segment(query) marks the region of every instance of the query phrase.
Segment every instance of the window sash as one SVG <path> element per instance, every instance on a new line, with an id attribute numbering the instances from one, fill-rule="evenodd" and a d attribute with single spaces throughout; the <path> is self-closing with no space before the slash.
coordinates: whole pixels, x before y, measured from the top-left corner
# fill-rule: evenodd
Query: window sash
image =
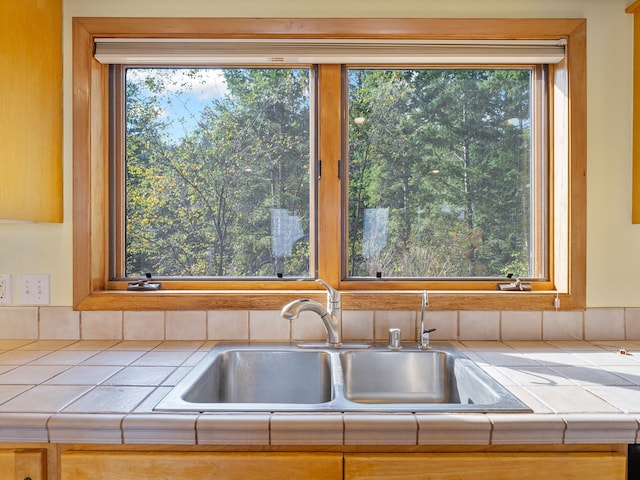
<path id="1" fill-rule="evenodd" d="M 547 171 L 547 154 L 542 139 L 548 135 L 542 125 L 543 113 L 546 109 L 544 77 L 545 68 L 541 65 L 533 67 L 532 104 L 532 117 L 539 120 L 532 130 L 531 148 L 533 156 L 531 178 L 533 182 L 532 195 L 536 195 L 532 202 L 532 235 L 535 239 L 531 268 L 533 275 L 524 277 L 528 281 L 548 281 L 550 269 L 548 260 L 553 257 L 552 251 L 553 245 L 547 238 L 548 202 L 546 198 L 548 191 L 548 180 L 543 172 Z M 124 108 L 124 77 L 127 65 L 113 65 L 111 69 L 112 74 L 111 87 L 112 134 L 111 145 L 112 152 L 111 187 L 111 226 L 110 277 L 114 280 L 131 280 L 124 272 L 125 229 L 124 196 L 125 169 L 124 154 L 125 135 Z M 343 191 L 340 217 L 344 217 L 342 236 L 342 248 L 336 258 L 340 258 L 341 281 L 346 285 L 371 280 L 382 280 L 403 283 L 419 281 L 464 281 L 475 283 L 478 288 L 486 288 L 482 282 L 494 284 L 499 277 L 492 276 L 480 277 L 411 277 L 394 276 L 379 278 L 372 278 L 348 275 L 348 227 L 346 219 L 348 215 L 348 181 L 346 173 L 342 185 Z M 200 282 L 213 280 L 222 282 L 243 281 L 249 282 L 282 280 L 286 281 L 299 280 L 299 277 L 279 278 L 275 275 L 271 277 L 158 277 L 162 279 L 183 282 Z M 310 255 L 312 276 L 317 272 L 316 264 L 318 239 L 313 233 L 317 230 L 313 220 L 310 241 L 313 249 Z M 312 207 L 312 217 L 325 219 L 329 218 L 321 203 Z M 348 121 L 344 117 L 339 125 L 344 131 L 342 138 L 348 139 Z M 363 68 L 351 65 L 338 65 L 337 67 L 345 70 Z M 344 142 L 342 157 L 347 159 L 349 146 Z M 386 68 L 406 68 L 393 64 L 386 64 Z M 315 181 L 311 181 L 311 192 L 316 189 Z M 434 68 L 423 65 L 411 68 Z M 341 107 L 345 112 L 348 108 L 346 104 Z M 347 85 L 340 87 L 346 92 Z M 343 73 L 342 82 L 347 80 Z M 312 143 L 316 143 L 318 139 L 312 139 Z M 463 67 L 468 69 L 482 67 Z M 348 165 L 345 161 L 343 169 Z M 504 66 L 508 68 L 516 66 Z"/>
<path id="2" fill-rule="evenodd" d="M 528 281 L 542 282 L 550 280 L 552 269 L 550 260 L 553 256 L 553 242 L 549 242 L 550 226 L 549 195 L 550 191 L 550 154 L 547 143 L 550 136 L 548 131 L 550 123 L 548 116 L 549 91 L 550 87 L 548 70 L 554 66 L 540 65 L 527 66 L 531 71 L 530 117 L 531 127 L 531 137 L 528 143 L 531 150 L 529 160 L 529 174 L 530 188 L 529 199 L 531 211 L 528 218 L 530 231 L 527 239 L 531 242 L 529 254 L 529 266 L 530 274 L 522 277 Z M 440 281 L 450 282 L 462 280 L 472 282 L 493 281 L 500 278 L 494 275 L 461 277 L 451 276 L 434 277 L 426 276 L 407 277 L 400 275 L 386 275 L 382 271 L 377 277 L 362 275 L 350 275 L 350 260 L 347 256 L 351 253 L 349 226 L 349 171 L 344 174 L 343 189 L 344 222 L 342 276 L 344 282 L 360 282 L 385 280 L 385 282 Z M 342 157 L 346 159 L 351 155 L 349 142 L 345 141 Z M 349 119 L 345 119 L 343 126 L 345 139 L 350 139 L 349 130 Z M 410 70 L 430 69 L 433 67 L 405 67 Z M 481 70 L 485 67 L 465 67 L 460 68 L 467 70 Z M 346 71 L 352 69 L 357 70 L 362 68 L 348 65 Z M 518 68 L 518 66 L 504 66 L 505 69 Z M 392 66 L 395 70 L 403 67 Z M 496 69 L 486 65 L 486 69 Z M 450 67 L 437 67 L 446 70 Z M 342 87 L 347 91 L 348 85 Z M 349 163 L 345 162 L 346 170 Z"/>
<path id="3" fill-rule="evenodd" d="M 140 278 L 127 273 L 126 259 L 127 241 L 126 236 L 128 220 L 126 216 L 127 193 L 126 188 L 127 181 L 126 126 L 126 73 L 129 65 L 110 65 L 110 153 L 110 250 L 109 271 L 111 281 L 129 281 Z M 314 104 L 317 72 L 315 68 L 305 68 L 309 74 L 310 113 L 309 118 L 309 160 L 308 164 L 309 191 L 308 210 L 309 220 L 303 226 L 306 230 L 305 236 L 309 241 L 308 271 L 303 275 L 284 275 L 280 272 L 268 275 L 224 276 L 191 276 L 153 275 L 158 280 L 189 282 L 193 285 L 214 280 L 224 282 L 238 281 L 242 282 L 297 281 L 316 278 L 317 272 L 317 256 L 316 233 L 317 229 L 316 188 L 316 182 L 312 180 L 317 177 L 317 136 L 313 110 L 317 108 Z M 258 67 L 245 66 L 237 68 L 277 69 L 282 67 Z M 165 68 L 161 65 L 158 69 Z"/>
<path id="4" fill-rule="evenodd" d="M 124 265 L 125 236 L 124 189 L 125 178 L 124 155 L 125 134 L 124 121 L 124 76 L 127 66 L 117 65 L 112 67 L 111 97 L 112 101 L 112 134 L 111 147 L 112 151 L 111 192 L 111 223 L 110 276 L 113 280 L 127 280 Z M 532 140 L 533 156 L 531 178 L 534 182 L 532 192 L 535 197 L 532 201 L 533 215 L 532 235 L 538 240 L 534 244 L 535 251 L 531 267 L 533 275 L 525 277 L 527 280 L 544 281 L 549 279 L 549 270 L 548 259 L 553 257 L 545 251 L 545 246 L 551 246 L 547 239 L 547 180 L 542 172 L 548 171 L 546 164 L 547 155 L 542 140 L 544 133 L 542 113 L 545 107 L 543 80 L 544 70 L 541 65 L 533 68 L 534 75 L 532 89 L 532 123 L 536 126 L 532 130 Z M 341 262 L 342 279 L 344 283 L 370 280 L 374 278 L 348 275 L 347 262 L 348 243 L 347 239 L 348 197 L 348 182 L 346 174 L 343 184 L 342 214 L 344 218 L 343 244 L 340 256 Z M 392 281 L 414 282 L 419 281 L 441 281 L 464 280 L 478 284 L 483 281 L 496 283 L 497 276 L 477 277 L 405 277 L 391 276 L 383 279 L 387 282 Z M 275 276 L 269 277 L 164 277 L 165 280 L 182 281 L 186 282 L 216 280 L 224 282 L 235 281 L 274 281 L 279 278 Z M 315 247 L 311 255 L 311 275 L 317 273 Z M 344 139 L 348 137 L 347 132 L 348 122 L 342 121 Z M 326 218 L 322 205 L 318 205 L 320 218 Z M 348 158 L 348 146 L 345 141 L 343 158 Z M 350 65 L 337 66 L 342 69 L 357 68 Z M 310 237 L 311 244 L 316 246 L 317 238 Z M 315 191 L 315 182 L 312 180 L 310 188 Z M 283 280 L 295 280 L 299 277 L 290 277 Z M 312 203 L 311 211 L 316 212 Z M 312 228 L 311 234 L 315 233 L 315 228 Z M 346 103 L 341 109 L 347 109 Z M 419 67 L 401 67 L 405 68 L 421 68 Z M 310 175 L 312 179 L 317 175 Z"/>

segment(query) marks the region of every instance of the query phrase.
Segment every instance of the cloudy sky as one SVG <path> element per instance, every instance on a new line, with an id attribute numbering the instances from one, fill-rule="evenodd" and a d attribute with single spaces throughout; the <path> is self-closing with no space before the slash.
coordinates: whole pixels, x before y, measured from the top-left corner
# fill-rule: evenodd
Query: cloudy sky
<path id="1" fill-rule="evenodd" d="M 143 68 L 129 68 L 126 75 L 127 82 L 134 82 L 141 86 L 143 92 L 151 96 L 152 92 L 145 86 L 145 79 L 152 77 L 155 83 L 162 86 L 161 94 L 156 93 L 162 109 L 162 117 L 171 123 L 169 134 L 177 140 L 187 134 L 194 128 L 203 108 L 214 99 L 223 97 L 228 90 L 221 69 L 206 68 L 196 69 L 165 69 Z"/>

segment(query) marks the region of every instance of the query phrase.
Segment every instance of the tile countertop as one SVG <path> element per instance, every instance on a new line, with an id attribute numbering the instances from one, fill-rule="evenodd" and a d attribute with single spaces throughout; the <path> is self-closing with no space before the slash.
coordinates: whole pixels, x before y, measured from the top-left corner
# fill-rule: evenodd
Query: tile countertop
<path id="1" fill-rule="evenodd" d="M 122 444 L 219 445 L 480 445 L 521 444 L 627 444 L 637 442 L 640 428 L 640 342 L 453 342 L 468 356 L 533 409 L 534 413 L 458 413 L 452 414 L 424 413 L 178 413 L 154 412 L 153 408 L 216 342 L 61 341 L 0 340 L 0 442 L 31 442 Z"/>

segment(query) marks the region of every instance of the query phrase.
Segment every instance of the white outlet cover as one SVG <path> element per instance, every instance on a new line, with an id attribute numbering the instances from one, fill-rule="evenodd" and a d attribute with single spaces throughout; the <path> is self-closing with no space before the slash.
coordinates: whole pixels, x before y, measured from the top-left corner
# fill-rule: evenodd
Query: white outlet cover
<path id="1" fill-rule="evenodd" d="M 19 300 L 21 305 L 50 305 L 50 284 L 49 275 L 20 275 L 18 278 L 18 284 Z"/>
<path id="2" fill-rule="evenodd" d="M 0 305 L 8 305 L 12 304 L 12 293 L 11 274 L 0 274 Z"/>

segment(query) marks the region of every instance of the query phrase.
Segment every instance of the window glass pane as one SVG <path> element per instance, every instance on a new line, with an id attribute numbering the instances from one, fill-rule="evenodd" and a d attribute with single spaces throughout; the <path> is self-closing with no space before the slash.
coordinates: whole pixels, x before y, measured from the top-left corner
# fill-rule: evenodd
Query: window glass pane
<path id="1" fill-rule="evenodd" d="M 532 149 L 533 69 L 350 69 L 348 75 L 349 127 L 347 277 L 383 277 L 459 278 L 500 277 L 509 273 L 530 278 L 540 261 L 532 256 L 541 250 L 531 244 L 543 210 L 532 205 L 533 178 L 534 160 L 542 157 Z"/>
<path id="2" fill-rule="evenodd" d="M 310 277 L 310 171 L 312 146 L 310 127 L 310 70 L 306 68 L 127 68 L 125 75 L 125 197 L 124 202 L 125 232 L 125 277 L 138 276 L 145 272 L 171 277 Z"/>

